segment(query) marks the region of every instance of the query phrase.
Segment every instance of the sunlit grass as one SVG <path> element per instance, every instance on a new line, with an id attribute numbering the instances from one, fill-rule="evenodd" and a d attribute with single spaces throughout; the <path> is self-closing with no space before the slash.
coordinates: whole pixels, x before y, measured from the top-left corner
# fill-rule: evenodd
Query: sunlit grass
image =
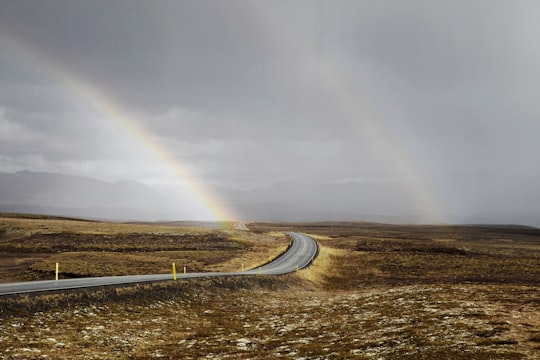
<path id="1" fill-rule="evenodd" d="M 202 227 L 179 226 L 167 224 L 111 223 L 63 219 L 29 218 L 8 217 L 0 220 L 0 281 L 6 282 L 23 280 L 52 279 L 55 275 L 55 264 L 59 263 L 60 278 L 73 277 L 127 275 L 165 273 L 172 271 L 172 263 L 176 263 L 179 272 L 185 267 L 188 272 L 217 271 L 241 271 L 242 266 L 247 269 L 259 266 L 278 256 L 286 247 L 289 241 L 285 236 L 273 236 L 233 230 L 233 226 L 219 230 Z"/>
<path id="2" fill-rule="evenodd" d="M 242 359 L 309 358 L 332 359 L 535 359 L 540 351 L 539 252 L 538 230 L 533 229 L 436 226 L 399 226 L 359 223 L 293 224 L 252 224 L 250 233 L 230 231 L 220 232 L 234 248 L 227 250 L 196 250 L 207 262 L 206 267 L 236 267 L 256 253 L 260 262 L 268 257 L 271 247 L 284 248 L 288 241 L 285 237 L 268 235 L 267 231 L 295 230 L 317 235 L 320 251 L 312 266 L 297 273 L 277 277 L 261 275 L 237 278 L 198 279 L 53 294 L 0 298 L 0 352 L 14 358 L 69 357 L 77 353 L 96 359 L 123 358 Z M 146 256 L 145 263 L 164 261 L 164 265 L 177 255 L 173 252 L 124 253 L 120 251 L 108 251 L 105 256 Z M 51 256 L 85 256 L 85 252 L 58 253 Z M 221 262 L 211 265 L 212 253 L 221 253 Z M 227 251 L 239 255 L 224 261 Z"/>

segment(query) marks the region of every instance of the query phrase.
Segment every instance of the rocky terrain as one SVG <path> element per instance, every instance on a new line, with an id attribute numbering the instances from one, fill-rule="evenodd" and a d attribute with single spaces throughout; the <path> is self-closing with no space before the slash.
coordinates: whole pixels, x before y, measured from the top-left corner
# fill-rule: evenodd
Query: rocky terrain
<path id="1" fill-rule="evenodd" d="M 158 299 L 78 305 L 4 318 L 0 326 L 0 341 L 3 359 L 62 358 L 107 359 L 179 358 L 188 359 L 261 359 L 265 358 L 308 359 L 536 359 L 540 348 L 540 322 L 538 289 L 529 287 L 471 286 L 407 286 L 388 289 L 371 289 L 333 293 L 300 288 L 302 284 L 295 279 L 260 282 L 257 278 L 244 280 L 206 280 L 157 290 L 163 293 Z"/>

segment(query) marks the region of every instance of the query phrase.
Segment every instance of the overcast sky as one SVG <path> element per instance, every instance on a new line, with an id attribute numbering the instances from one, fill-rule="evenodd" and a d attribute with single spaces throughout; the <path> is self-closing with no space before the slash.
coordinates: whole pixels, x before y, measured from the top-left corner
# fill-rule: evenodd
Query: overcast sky
<path id="1" fill-rule="evenodd" d="M 539 213 L 540 153 L 540 2 L 536 1 L 265 1 L 0 1 L 0 172 L 12 172 L 24 169 L 86 175 L 108 180 L 133 179 L 148 183 L 171 182 L 149 147 L 114 117 L 121 114 L 173 160 L 189 170 L 202 184 L 246 189 L 265 187 L 284 181 L 340 183 L 353 180 L 373 183 L 402 182 L 449 212 L 488 211 L 504 206 L 516 213 Z M 108 102 L 106 107 L 89 94 L 97 94 Z"/>

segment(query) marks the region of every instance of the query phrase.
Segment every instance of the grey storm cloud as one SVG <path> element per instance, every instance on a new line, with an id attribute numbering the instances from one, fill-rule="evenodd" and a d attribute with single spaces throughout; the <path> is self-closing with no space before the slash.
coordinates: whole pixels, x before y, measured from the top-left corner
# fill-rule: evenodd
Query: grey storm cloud
<path id="1" fill-rule="evenodd" d="M 40 169 L 64 162 L 60 168 L 76 167 L 76 161 L 93 162 L 92 172 L 110 178 L 113 159 L 124 159 L 125 176 L 145 179 L 133 160 L 136 144 L 120 140 L 114 126 L 105 127 L 107 115 L 94 110 L 57 75 L 63 71 L 98 90 L 103 96 L 132 115 L 153 138 L 212 184 L 250 188 L 291 180 L 303 182 L 333 182 L 348 179 L 412 181 L 403 176 L 403 167 L 429 185 L 449 211 L 477 213 L 507 206 L 513 212 L 539 212 L 534 202 L 540 199 L 535 184 L 540 178 L 540 169 L 535 162 L 540 146 L 536 138 L 540 130 L 537 95 L 540 91 L 540 4 L 535 1 L 301 1 L 279 2 L 247 1 L 90 1 L 0 2 L 0 136 L 0 170 L 31 167 L 32 154 L 45 159 Z M 99 161 L 110 159 L 99 174 Z"/>

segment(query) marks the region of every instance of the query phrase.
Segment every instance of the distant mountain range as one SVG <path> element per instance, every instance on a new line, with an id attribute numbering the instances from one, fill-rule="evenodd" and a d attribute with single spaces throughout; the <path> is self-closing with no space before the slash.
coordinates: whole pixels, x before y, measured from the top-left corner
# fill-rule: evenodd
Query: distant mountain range
<path id="1" fill-rule="evenodd" d="M 0 211 L 26 212 L 56 215 L 95 218 L 124 219 L 142 219 L 148 216 L 155 217 L 154 210 L 147 207 L 154 207 L 163 200 L 158 194 L 146 185 L 133 181 L 108 182 L 86 177 L 40 172 L 23 171 L 15 173 L 0 173 Z"/>
<path id="2" fill-rule="evenodd" d="M 86 177 L 40 172 L 21 171 L 16 173 L 0 173 L 0 203 L 13 203 L 23 205 L 68 207 L 123 206 L 127 207 L 141 205 L 157 200 L 157 194 L 148 187 L 138 182 L 124 180 L 113 183 Z"/>
<path id="3" fill-rule="evenodd" d="M 189 208 L 184 212 L 172 211 L 167 192 L 172 193 L 173 189 L 159 189 L 134 181 L 108 182 L 87 177 L 41 172 L 22 171 L 15 173 L 0 173 L 0 211 L 20 212 L 104 219 L 137 220 L 189 220 Z M 379 184 L 354 182 L 336 183 L 308 184 L 297 182 L 284 182 L 270 187 L 247 191 L 218 188 L 212 190 L 221 195 L 228 206 L 234 209 L 246 220 L 282 221 L 335 220 L 372 220 L 394 222 L 411 222 L 411 200 L 404 189 L 395 183 Z M 392 212 L 387 211 L 388 203 L 392 204 Z"/>
<path id="4" fill-rule="evenodd" d="M 331 220 L 353 220 L 395 222 L 412 222 L 421 221 L 414 206 L 415 203 L 401 183 L 379 183 L 352 181 L 338 183 L 317 183 L 287 182 L 279 183 L 267 188 L 261 188 L 248 191 L 223 191 L 232 207 L 239 210 L 248 219 L 271 221 L 308 221 Z"/>
<path id="5" fill-rule="evenodd" d="M 134 181 L 109 182 L 86 177 L 53 173 L 23 171 L 15 173 L 0 173 L 0 212 L 17 212 L 97 219 L 153 221 L 158 220 L 199 220 L 192 207 L 180 204 L 189 194 L 184 190 L 172 187 L 153 187 Z M 282 182 L 269 187 L 250 190 L 236 190 L 224 188 L 213 188 L 213 192 L 220 195 L 225 204 L 237 213 L 241 221 L 315 221 L 350 220 L 396 223 L 423 223 L 431 222 L 422 216 L 421 209 L 415 208 L 417 201 L 402 182 L 388 182 L 347 181 L 320 183 Z M 509 194 L 498 194 L 494 197 L 489 193 L 469 197 L 476 201 L 450 215 L 451 221 L 457 223 L 509 223 L 540 226 L 540 212 L 537 206 L 538 194 L 530 194 L 528 199 Z M 520 211 L 520 204 L 530 203 L 530 211 Z M 494 209 L 489 213 L 479 211 L 482 204 Z M 480 190 L 474 189 L 469 194 L 479 194 Z M 461 189 L 467 190 L 464 184 Z"/>

